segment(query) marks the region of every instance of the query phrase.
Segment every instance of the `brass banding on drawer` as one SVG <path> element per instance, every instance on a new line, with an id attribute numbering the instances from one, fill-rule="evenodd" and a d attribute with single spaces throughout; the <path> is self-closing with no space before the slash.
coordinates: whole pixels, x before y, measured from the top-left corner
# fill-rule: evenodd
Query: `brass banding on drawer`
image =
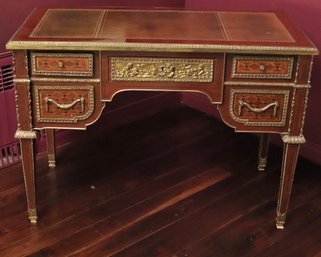
<path id="1" fill-rule="evenodd" d="M 77 123 L 78 121 L 85 120 L 91 116 L 94 110 L 94 86 L 39 86 L 35 85 L 34 88 L 34 95 L 36 106 L 36 118 L 38 122 L 46 122 L 53 123 L 57 122 L 62 123 Z"/>
<path id="2" fill-rule="evenodd" d="M 209 83 L 214 81 L 214 62 L 212 59 L 170 58 L 150 58 L 138 57 L 134 58 L 128 57 L 111 57 L 111 81 L 141 81 L 156 82 L 160 81 L 169 82 L 204 82 Z"/>
<path id="3" fill-rule="evenodd" d="M 292 79 L 294 61 L 294 57 L 271 57 L 263 56 L 259 57 L 255 56 L 234 56 L 232 63 L 232 71 L 231 78 L 251 78 L 274 79 Z"/>
<path id="4" fill-rule="evenodd" d="M 252 126 L 284 126 L 286 122 L 290 90 L 273 90 L 265 89 L 267 90 L 259 89 L 261 90 L 251 89 L 231 89 L 230 93 L 229 104 L 229 112 L 232 119 L 236 121 L 245 125 Z"/>
<path id="5" fill-rule="evenodd" d="M 85 53 L 78 54 L 76 53 L 37 53 L 31 53 L 32 71 L 32 75 L 39 75 L 62 76 L 93 76 L 93 54 Z"/>

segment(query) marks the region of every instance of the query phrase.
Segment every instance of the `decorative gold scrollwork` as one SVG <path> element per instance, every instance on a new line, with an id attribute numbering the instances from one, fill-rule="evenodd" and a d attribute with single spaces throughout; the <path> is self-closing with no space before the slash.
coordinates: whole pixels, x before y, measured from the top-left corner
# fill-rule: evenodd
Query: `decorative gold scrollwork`
<path id="1" fill-rule="evenodd" d="M 213 82 L 213 73 L 214 61 L 209 59 L 194 59 L 162 58 L 131 58 L 115 57 L 111 59 L 111 79 L 114 81 L 155 81 L 190 82 Z"/>

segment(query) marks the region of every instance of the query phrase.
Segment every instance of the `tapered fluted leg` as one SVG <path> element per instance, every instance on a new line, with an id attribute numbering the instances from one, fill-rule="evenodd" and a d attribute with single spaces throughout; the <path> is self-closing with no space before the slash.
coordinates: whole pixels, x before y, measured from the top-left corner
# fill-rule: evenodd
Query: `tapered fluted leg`
<path id="1" fill-rule="evenodd" d="M 55 133 L 54 129 L 46 129 L 46 135 L 47 153 L 48 163 L 49 167 L 54 167 L 56 166 L 56 162 L 55 145 Z"/>
<path id="2" fill-rule="evenodd" d="M 32 139 L 20 139 L 21 146 L 21 150 L 23 162 L 22 161 L 23 168 L 23 172 L 24 176 L 26 193 L 27 197 L 28 211 L 30 222 L 35 224 L 37 222 L 37 218 L 36 195 L 36 191 L 35 170 L 34 147 L 34 140 Z"/>
<path id="3" fill-rule="evenodd" d="M 285 136 L 283 137 L 284 145 L 282 167 L 280 185 L 279 191 L 276 222 L 276 227 L 279 229 L 283 229 L 285 223 L 286 215 L 289 203 L 292 186 L 297 162 L 300 145 L 305 142 L 304 136 L 292 137 Z"/>
<path id="4" fill-rule="evenodd" d="M 265 133 L 262 133 L 260 136 L 260 141 L 258 157 L 258 170 L 261 171 L 265 171 L 266 167 L 268 151 L 269 143 L 269 134 Z"/>

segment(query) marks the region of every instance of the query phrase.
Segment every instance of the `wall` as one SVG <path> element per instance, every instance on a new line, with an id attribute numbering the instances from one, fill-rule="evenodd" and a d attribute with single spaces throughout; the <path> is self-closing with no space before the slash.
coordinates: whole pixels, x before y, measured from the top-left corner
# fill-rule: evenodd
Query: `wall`
<path id="1" fill-rule="evenodd" d="M 213 1 L 209 0 L 186 0 L 185 4 L 186 8 L 193 9 L 229 10 L 262 11 L 270 11 L 279 10 L 283 11 L 307 34 L 317 47 L 317 48 L 321 50 L 321 0 L 270 0 L 266 1 L 248 0 L 237 1 L 229 0 L 217 0 Z M 306 119 L 304 131 L 304 135 L 308 142 L 302 146 L 301 151 L 302 155 L 320 164 L 321 164 L 321 117 L 320 113 L 321 107 L 320 103 L 321 95 L 321 57 L 319 56 L 314 59 L 314 66 L 311 79 L 312 83 L 312 88 L 310 92 Z M 202 100 L 204 97 L 200 95 L 191 95 L 183 94 L 183 102 L 202 110 L 208 112 L 212 115 L 217 115 L 214 109 L 210 108 L 209 104 Z"/>

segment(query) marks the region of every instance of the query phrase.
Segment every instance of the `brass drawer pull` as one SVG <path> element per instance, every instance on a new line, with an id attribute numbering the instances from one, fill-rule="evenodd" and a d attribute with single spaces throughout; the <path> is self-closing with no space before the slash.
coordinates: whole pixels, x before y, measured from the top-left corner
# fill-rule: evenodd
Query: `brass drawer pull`
<path id="1" fill-rule="evenodd" d="M 273 102 L 263 107 L 259 108 L 256 107 L 252 107 L 249 103 L 245 102 L 246 101 L 239 100 L 239 115 L 241 116 L 243 106 L 245 106 L 251 111 L 255 113 L 260 113 L 264 112 L 268 109 L 272 107 L 273 107 L 273 116 L 276 116 L 277 109 L 279 105 L 278 102 Z"/>
<path id="2" fill-rule="evenodd" d="M 259 67 L 259 68 L 261 71 L 265 71 L 266 68 L 265 65 L 261 64 Z"/>
<path id="3" fill-rule="evenodd" d="M 79 98 L 68 104 L 61 104 L 50 98 L 46 97 L 45 96 L 46 108 L 47 113 L 49 110 L 49 104 L 53 104 L 57 106 L 58 108 L 66 110 L 71 108 L 78 103 L 82 104 L 81 105 L 81 111 L 84 112 L 84 97 Z"/>

